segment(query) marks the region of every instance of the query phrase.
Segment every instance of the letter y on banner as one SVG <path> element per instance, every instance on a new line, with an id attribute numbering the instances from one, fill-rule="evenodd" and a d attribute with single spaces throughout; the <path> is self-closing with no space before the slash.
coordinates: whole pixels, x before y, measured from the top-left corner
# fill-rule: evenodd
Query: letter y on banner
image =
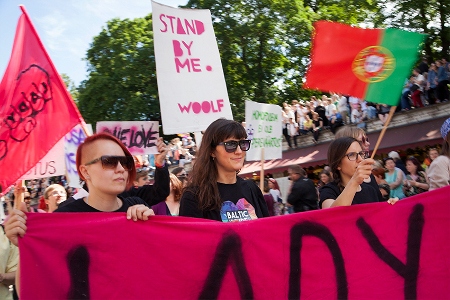
<path id="1" fill-rule="evenodd" d="M 18 22 L 11 58 L 0 85 L 0 170 L 2 170 L 0 177 L 0 185 L 5 190 L 29 170 L 68 132 L 78 123 L 84 123 L 83 119 L 39 38 L 35 29 L 23 6 L 21 6 L 22 12 Z"/>

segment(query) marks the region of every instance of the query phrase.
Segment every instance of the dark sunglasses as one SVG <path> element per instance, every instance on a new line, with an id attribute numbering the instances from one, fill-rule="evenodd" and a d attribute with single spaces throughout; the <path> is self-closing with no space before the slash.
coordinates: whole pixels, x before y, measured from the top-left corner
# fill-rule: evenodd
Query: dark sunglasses
<path id="1" fill-rule="evenodd" d="M 30 197 L 24 197 L 24 200 L 28 200 L 32 198 Z"/>
<path id="2" fill-rule="evenodd" d="M 224 145 L 225 150 L 226 152 L 231 153 L 235 152 L 238 146 L 238 144 L 242 151 L 247 151 L 250 149 L 251 141 L 252 140 L 242 140 L 238 141 L 233 141 L 221 142 L 216 145 Z"/>
<path id="3" fill-rule="evenodd" d="M 369 138 L 365 136 L 362 137 L 362 142 L 361 140 L 362 144 L 366 144 L 364 143 L 369 142 Z"/>
<path id="4" fill-rule="evenodd" d="M 116 168 L 118 163 L 120 162 L 120 163 L 125 170 L 130 171 L 133 169 L 134 164 L 134 160 L 132 156 L 102 156 L 100 157 L 95 159 L 85 164 L 86 166 L 89 165 L 96 163 L 99 161 L 101 161 L 103 169 L 114 169 Z"/>

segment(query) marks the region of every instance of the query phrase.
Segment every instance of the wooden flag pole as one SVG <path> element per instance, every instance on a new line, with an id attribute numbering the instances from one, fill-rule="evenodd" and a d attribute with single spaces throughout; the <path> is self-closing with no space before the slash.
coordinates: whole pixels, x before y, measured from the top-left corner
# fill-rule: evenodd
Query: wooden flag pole
<path id="1" fill-rule="evenodd" d="M 261 148 L 261 163 L 260 180 L 260 188 L 263 193 L 264 193 L 264 159 L 264 148 Z"/>
<path id="2" fill-rule="evenodd" d="M 383 139 L 385 133 L 390 122 L 397 107 L 398 106 L 392 106 L 389 113 L 388 118 L 384 125 L 382 130 L 379 136 L 373 151 L 371 157 L 373 159 L 380 144 L 382 139 Z"/>

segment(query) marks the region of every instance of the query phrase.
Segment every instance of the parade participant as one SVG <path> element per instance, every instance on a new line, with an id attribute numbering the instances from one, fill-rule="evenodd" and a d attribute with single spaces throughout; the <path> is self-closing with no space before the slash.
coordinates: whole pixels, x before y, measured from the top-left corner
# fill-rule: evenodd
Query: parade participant
<path id="1" fill-rule="evenodd" d="M 450 118 L 448 118 L 443 124 L 441 128 L 441 134 L 444 140 L 442 146 L 441 155 L 436 158 L 432 162 L 430 166 L 427 170 L 427 174 L 430 186 L 429 190 L 433 190 L 442 187 L 450 185 Z"/>
<path id="2" fill-rule="evenodd" d="M 406 198 L 403 192 L 403 181 L 406 177 L 401 169 L 397 168 L 394 161 L 393 157 L 389 157 L 385 159 L 385 167 L 387 171 L 385 175 L 385 179 L 389 185 L 391 190 L 390 192 L 390 196 L 391 198 L 396 197 L 400 199 Z"/>
<path id="3" fill-rule="evenodd" d="M 48 186 L 44 192 L 44 198 L 47 208 L 47 212 L 51 213 L 55 211 L 59 206 L 62 202 L 66 201 L 67 197 L 67 193 L 64 187 L 58 184 L 53 184 L 49 186 Z"/>
<path id="4" fill-rule="evenodd" d="M 295 212 L 303 212 L 318 209 L 318 197 L 316 188 L 313 181 L 307 177 L 306 171 L 298 165 L 293 165 L 288 168 L 288 172 L 289 176 L 288 179 L 292 181 L 292 185 L 290 194 L 288 195 L 287 202 L 292 205 Z"/>
<path id="5" fill-rule="evenodd" d="M 262 192 L 252 180 L 244 180 L 236 175 L 244 165 L 245 154 L 250 148 L 251 141 L 247 139 L 247 134 L 244 127 L 238 122 L 221 118 L 210 124 L 204 133 L 200 147 L 197 151 L 197 161 L 189 175 L 189 181 L 181 199 L 180 208 L 180 216 L 195 217 L 227 222 L 255 219 L 268 216 L 268 210 Z"/>
<path id="6" fill-rule="evenodd" d="M 183 183 L 172 173 L 170 176 L 170 193 L 166 200 L 155 205 L 151 207 L 155 214 L 155 215 L 159 215 L 178 216 L 179 214 L 180 201 L 182 193 L 183 187 Z"/>
<path id="7" fill-rule="evenodd" d="M 330 144 L 327 155 L 329 164 L 332 172 L 333 181 L 319 189 L 320 208 L 328 208 L 338 206 L 347 206 L 375 202 L 379 202 L 381 197 L 379 197 L 380 192 L 378 186 L 374 187 L 370 184 L 363 184 L 363 181 L 371 176 L 372 172 L 372 166 L 375 162 L 372 158 L 367 158 L 367 152 L 363 151 L 361 145 L 356 139 L 349 137 L 343 137 L 335 140 Z M 391 203 L 395 201 L 387 201 Z M 375 178 L 373 181 L 376 184 Z"/>
<path id="8" fill-rule="evenodd" d="M 11 244 L 11 243 L 7 238 L 4 231 L 3 225 L 1 225 L 0 232 L 0 299 L 7 300 L 12 300 L 13 296 L 9 290 L 9 286 L 15 284 L 16 271 L 18 266 L 18 250 L 16 246 Z"/>
<path id="9" fill-rule="evenodd" d="M 424 170 L 417 159 L 418 158 L 412 157 L 408 157 L 406 160 L 406 168 L 409 174 L 407 175 L 403 185 L 404 193 L 406 197 L 412 196 L 421 193 L 426 192 L 429 188 L 428 180 Z"/>
<path id="10" fill-rule="evenodd" d="M 87 137 L 83 143 L 78 147 L 76 157 L 76 164 L 78 173 L 81 179 L 85 181 L 89 190 L 89 195 L 83 199 L 77 200 L 55 210 L 55 213 L 60 212 L 126 212 L 126 218 L 134 220 L 148 220 L 148 217 L 154 213 L 141 198 L 135 197 L 122 197 L 117 195 L 123 192 L 126 188 L 130 188 L 136 175 L 136 171 L 133 158 L 127 148 L 115 137 L 107 133 L 99 133 L 94 135 Z M 15 209 L 5 223 L 5 228 L 6 234 L 9 239 L 14 245 L 18 246 L 18 238 L 24 236 L 27 229 L 25 212 L 26 208 L 24 202 L 20 210 Z"/>
<path id="11" fill-rule="evenodd" d="M 361 128 L 356 127 L 352 126 L 346 126 L 337 131 L 335 138 L 336 139 L 343 137 L 351 137 L 355 139 L 359 142 L 361 146 L 363 151 L 367 152 L 369 156 L 369 151 L 370 143 L 365 131 Z M 369 178 L 364 181 L 363 184 L 368 184 L 372 186 L 376 191 L 380 190 L 372 173 Z M 379 201 L 384 201 L 381 193 L 378 193 Z"/>
<path id="12" fill-rule="evenodd" d="M 133 180 L 134 187 L 139 187 L 150 184 L 149 170 L 150 169 L 146 167 L 136 168 L 136 177 L 134 181 Z"/>

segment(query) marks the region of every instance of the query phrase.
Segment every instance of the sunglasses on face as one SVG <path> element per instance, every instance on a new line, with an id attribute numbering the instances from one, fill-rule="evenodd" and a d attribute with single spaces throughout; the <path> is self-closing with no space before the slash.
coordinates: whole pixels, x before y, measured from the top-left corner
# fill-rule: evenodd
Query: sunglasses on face
<path id="1" fill-rule="evenodd" d="M 97 163 L 99 161 L 101 161 L 103 169 L 114 169 L 116 168 L 118 163 L 120 163 L 123 168 L 128 171 L 132 171 L 134 164 L 134 160 L 132 156 L 102 156 L 100 157 L 95 159 L 85 164 L 86 166 L 89 165 Z"/>
<path id="2" fill-rule="evenodd" d="M 358 154 L 361 158 L 362 159 L 366 159 L 368 156 L 368 152 L 364 151 L 360 151 L 362 152 L 352 152 L 345 154 L 350 161 L 354 161 L 357 160 Z"/>
<path id="3" fill-rule="evenodd" d="M 361 142 L 362 144 L 366 144 L 364 143 L 369 142 L 369 138 L 365 136 L 363 136 Z"/>
<path id="4" fill-rule="evenodd" d="M 250 148 L 251 140 L 241 140 L 239 141 L 233 141 L 221 142 L 216 145 L 224 145 L 225 150 L 226 152 L 231 153 L 235 152 L 239 144 L 240 149 L 243 151 L 248 151 Z"/>

